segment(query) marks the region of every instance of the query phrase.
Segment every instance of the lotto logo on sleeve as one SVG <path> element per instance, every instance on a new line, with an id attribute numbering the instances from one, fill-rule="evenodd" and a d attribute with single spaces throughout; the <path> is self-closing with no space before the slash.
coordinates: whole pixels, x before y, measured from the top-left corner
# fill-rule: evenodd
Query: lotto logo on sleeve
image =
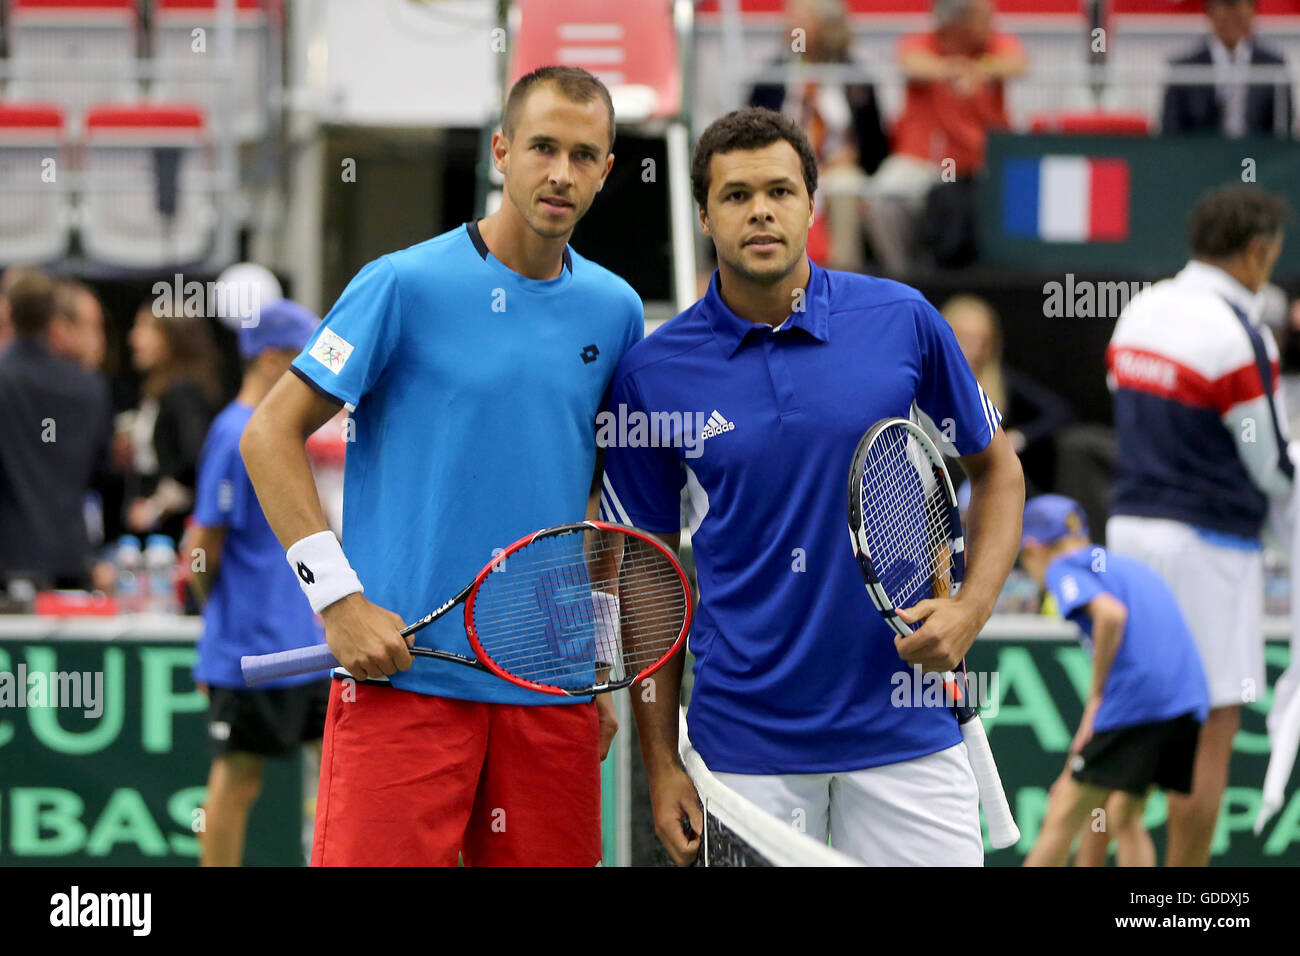
<path id="1" fill-rule="evenodd" d="M 354 347 L 339 335 L 328 329 L 323 331 L 309 353 L 313 357 L 333 373 L 337 374 L 344 366 L 353 351 Z"/>

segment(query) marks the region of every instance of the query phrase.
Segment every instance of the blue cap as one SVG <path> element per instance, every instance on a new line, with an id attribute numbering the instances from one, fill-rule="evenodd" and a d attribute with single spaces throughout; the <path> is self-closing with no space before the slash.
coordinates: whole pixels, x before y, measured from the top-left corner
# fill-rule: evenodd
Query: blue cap
<path id="1" fill-rule="evenodd" d="M 1025 506 L 1023 521 L 1021 547 L 1032 541 L 1041 544 L 1050 544 L 1068 535 L 1088 535 L 1087 519 L 1081 506 L 1069 497 L 1053 494 L 1045 494 L 1030 499 Z"/>
<path id="2" fill-rule="evenodd" d="M 306 308 L 288 299 L 280 299 L 262 307 L 257 315 L 241 322 L 238 330 L 239 348 L 242 359 L 253 359 L 267 349 L 275 348 L 300 351 L 307 343 L 319 324 L 319 318 Z"/>

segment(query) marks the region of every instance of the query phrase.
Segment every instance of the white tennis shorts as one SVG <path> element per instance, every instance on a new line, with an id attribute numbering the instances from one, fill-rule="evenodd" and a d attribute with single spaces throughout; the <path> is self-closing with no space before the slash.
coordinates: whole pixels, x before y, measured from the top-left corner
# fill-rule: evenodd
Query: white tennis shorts
<path id="1" fill-rule="evenodd" d="M 1263 552 L 1215 544 L 1201 536 L 1192 526 L 1172 520 L 1118 515 L 1108 519 L 1106 540 L 1110 551 L 1138 560 L 1156 571 L 1172 590 L 1196 642 L 1206 676 L 1211 708 L 1238 705 L 1257 699 L 1265 690 L 1263 615 Z"/>
<path id="2" fill-rule="evenodd" d="M 977 785 L 963 742 L 953 747 L 921 757 L 869 769 L 848 772 L 786 775 L 713 774 L 719 781 L 778 818 L 824 843 L 829 836 L 832 847 L 866 864 L 876 866 L 983 866 L 983 841 L 980 826 Z"/>

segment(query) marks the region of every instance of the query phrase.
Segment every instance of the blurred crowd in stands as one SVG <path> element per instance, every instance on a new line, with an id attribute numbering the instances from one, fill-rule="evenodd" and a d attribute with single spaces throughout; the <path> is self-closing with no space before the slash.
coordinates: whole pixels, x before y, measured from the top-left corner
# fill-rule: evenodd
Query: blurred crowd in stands
<path id="1" fill-rule="evenodd" d="M 230 333 L 208 317 L 182 314 L 157 296 L 139 305 L 126 336 L 127 354 L 119 359 L 103 306 L 90 286 L 74 280 L 54 278 L 34 268 L 8 267 L 0 276 L 0 451 L 0 596 L 13 593 L 18 581 L 25 596 L 42 589 L 82 589 L 114 594 L 120 569 L 114 563 L 122 535 L 168 546 L 175 562 L 192 508 L 200 455 L 212 418 L 232 396 L 222 389 L 222 354 L 216 338 Z M 341 513 L 342 429 L 323 429 L 308 445 L 331 521 Z M 161 606 L 171 608 L 187 603 L 183 588 L 177 588 L 175 599 Z M 187 566 L 187 555 L 181 553 L 179 567 Z"/>
<path id="2" fill-rule="evenodd" d="M 801 123 L 818 153 L 820 164 L 819 216 L 809 245 L 813 259 L 835 269 L 878 272 L 900 278 L 924 266 L 960 267 L 976 260 L 977 176 L 984 168 L 988 133 L 1010 128 L 1005 99 L 1007 84 L 1027 71 L 1031 63 L 1018 37 L 997 28 L 994 0 L 933 0 L 931 30 L 901 38 L 894 65 L 906 81 L 903 108 L 891 122 L 884 117 L 872 84 L 824 82 L 791 69 L 787 83 L 761 83 L 750 91 L 750 104 L 780 110 Z M 1190 52 L 1173 60 L 1172 67 L 1202 67 L 1211 71 L 1215 82 L 1169 84 L 1163 93 L 1160 134 L 1291 137 L 1294 129 L 1290 86 L 1247 82 L 1233 75 L 1240 67 L 1283 67 L 1286 59 L 1257 37 L 1254 28 L 1255 0 L 1205 0 L 1206 34 Z M 775 66 L 852 66 L 852 36 L 843 0 L 789 0 L 786 7 L 790 50 Z"/>

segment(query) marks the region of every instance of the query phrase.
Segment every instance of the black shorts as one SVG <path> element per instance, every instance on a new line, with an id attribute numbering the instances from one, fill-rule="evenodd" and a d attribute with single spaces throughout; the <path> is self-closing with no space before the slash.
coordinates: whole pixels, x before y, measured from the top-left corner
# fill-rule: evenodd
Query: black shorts
<path id="1" fill-rule="evenodd" d="M 322 739 L 331 681 L 327 679 L 296 686 L 265 689 L 237 689 L 214 687 L 209 688 L 208 733 L 214 757 L 235 751 L 267 756 L 293 755 L 301 744 Z"/>
<path id="2" fill-rule="evenodd" d="M 1196 751 L 1201 724 L 1191 712 L 1165 721 L 1130 726 L 1094 733 L 1071 764 L 1074 779 L 1086 784 L 1144 796 L 1153 784 L 1165 791 L 1191 793 Z"/>

